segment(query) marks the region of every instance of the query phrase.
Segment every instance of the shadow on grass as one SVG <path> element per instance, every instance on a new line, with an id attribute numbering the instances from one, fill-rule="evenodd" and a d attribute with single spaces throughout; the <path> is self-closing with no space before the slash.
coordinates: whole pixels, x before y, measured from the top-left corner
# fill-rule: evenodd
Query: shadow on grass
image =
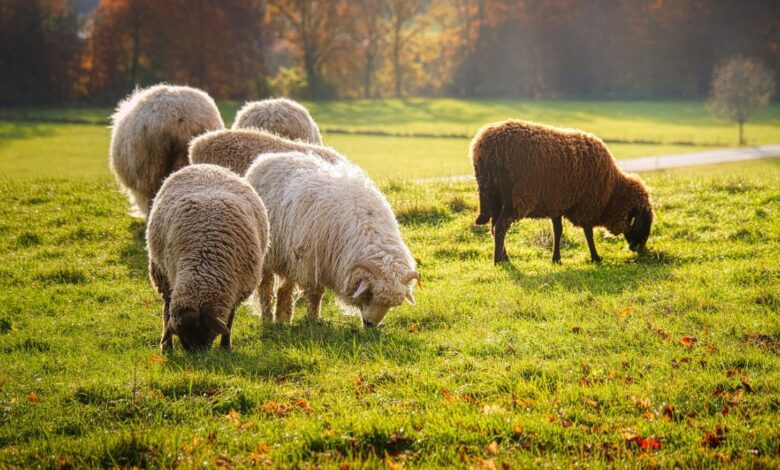
<path id="1" fill-rule="evenodd" d="M 624 263 L 616 263 L 607 259 L 600 265 L 590 263 L 586 266 L 581 265 L 568 267 L 565 260 L 561 271 L 541 274 L 529 274 L 524 272 L 516 266 L 512 260 L 498 264 L 500 268 L 507 272 L 514 282 L 528 289 L 537 289 L 544 285 L 553 284 L 570 291 L 587 291 L 597 293 L 617 294 L 641 287 L 644 283 L 655 282 L 669 277 L 673 268 L 686 262 L 685 259 L 677 257 L 666 252 L 650 250 Z"/>
<path id="2" fill-rule="evenodd" d="M 128 224 L 128 231 L 131 236 L 130 240 L 119 250 L 119 261 L 127 266 L 132 277 L 138 279 L 143 279 L 148 277 L 148 259 L 146 251 L 145 230 L 145 222 L 135 219 Z"/>
<path id="3" fill-rule="evenodd" d="M 379 359 L 401 364 L 417 362 L 424 346 L 416 339 L 385 332 L 382 328 L 368 330 L 355 325 L 323 320 L 315 321 L 306 319 L 291 325 L 276 324 L 263 325 L 258 348 L 240 340 L 234 343 L 232 351 L 224 351 L 217 346 L 218 339 L 213 349 L 204 353 L 173 353 L 165 364 L 174 369 L 201 369 L 213 372 L 257 378 L 267 378 L 283 381 L 301 374 L 317 372 L 323 364 L 330 368 L 334 362 L 352 364 Z"/>
<path id="4" fill-rule="evenodd" d="M 36 138 L 49 137 L 56 134 L 53 126 L 44 124 L 40 124 L 21 122 L 6 121 L 0 120 L 0 147 L 10 144 L 13 140 L 23 140 Z"/>

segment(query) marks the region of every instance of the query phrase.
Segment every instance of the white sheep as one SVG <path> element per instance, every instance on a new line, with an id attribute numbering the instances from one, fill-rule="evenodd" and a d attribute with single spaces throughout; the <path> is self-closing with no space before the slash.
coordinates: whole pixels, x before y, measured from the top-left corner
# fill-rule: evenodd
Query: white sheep
<path id="1" fill-rule="evenodd" d="M 213 99 L 201 90 L 183 86 L 157 85 L 144 89 L 139 89 L 120 103 L 112 117 L 112 132 L 110 148 L 110 167 L 122 189 L 129 197 L 135 215 L 146 219 L 151 202 L 166 176 L 188 164 L 187 156 L 188 144 L 191 138 L 204 132 L 224 128 L 224 124 Z"/>
<path id="2" fill-rule="evenodd" d="M 318 126 L 304 106 L 292 100 L 284 98 L 278 98 L 246 103 L 238 112 L 232 127 L 233 129 L 253 127 L 271 132 L 285 138 L 321 145 L 322 140 Z"/>
<path id="3" fill-rule="evenodd" d="M 191 165 L 176 172 L 166 179 L 155 199 L 150 214 L 146 232 L 150 279 L 164 300 L 162 348 L 165 352 L 172 347 L 172 334 L 177 334 L 186 350 L 208 348 L 217 335 L 222 335 L 221 346 L 230 349 L 230 333 L 236 309 L 260 283 L 264 258 L 268 248 L 269 231 L 266 208 L 254 189 L 243 179 L 226 169 L 215 165 Z"/>
<path id="4" fill-rule="evenodd" d="M 259 154 L 293 151 L 315 154 L 330 163 L 345 161 L 344 157 L 331 148 L 319 145 L 289 140 L 269 132 L 252 128 L 245 129 L 228 129 L 212 131 L 195 138 L 189 143 L 189 163 L 206 163 L 217 164 L 230 169 L 240 175 L 244 174 Z"/>
<path id="5" fill-rule="evenodd" d="M 267 155 L 256 160 L 245 176 L 265 202 L 268 210 L 271 243 L 263 273 L 263 282 L 258 290 L 265 321 L 274 321 L 274 316 L 270 309 L 272 273 L 282 277 L 282 293 L 278 298 L 276 316 L 279 321 L 292 321 L 293 305 L 286 294 L 298 283 L 303 289 L 308 301 L 307 311 L 310 318 L 319 318 L 321 298 L 325 287 L 333 290 L 343 303 L 360 308 L 364 326 L 371 327 L 379 325 L 390 308 L 401 305 L 405 298 L 414 305 L 413 284 L 421 278 L 415 268 L 415 261 L 402 239 L 396 219 L 388 202 L 363 171 L 347 162 L 329 164 L 317 157 L 294 152 Z"/>

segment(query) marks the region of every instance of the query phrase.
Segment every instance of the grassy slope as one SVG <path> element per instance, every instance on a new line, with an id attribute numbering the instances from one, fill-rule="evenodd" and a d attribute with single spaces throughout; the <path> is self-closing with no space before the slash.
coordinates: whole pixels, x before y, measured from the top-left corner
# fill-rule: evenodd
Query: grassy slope
<path id="1" fill-rule="evenodd" d="M 282 466 L 301 460 L 330 468 L 359 461 L 377 464 L 384 458 L 420 466 L 514 462 L 528 466 L 540 463 L 641 466 L 719 466 L 725 463 L 773 467 L 780 463 L 780 432 L 776 420 L 780 402 L 780 233 L 780 168 L 775 161 L 648 175 L 659 211 L 648 255 L 636 260 L 622 240 L 597 236 L 605 264 L 591 265 L 582 235 L 566 225 L 562 266 L 551 265 L 549 223 L 528 221 L 516 225 L 507 241 L 513 264 L 495 268 L 490 262 L 491 240 L 486 230 L 472 226 L 476 202 L 473 185 L 384 185 L 423 273 L 424 288 L 417 290 L 418 306 L 394 310 L 380 331 L 363 332 L 355 318 L 343 317 L 329 298 L 323 324 L 298 319 L 292 327 L 264 327 L 243 308 L 236 319 L 234 352 L 189 356 L 178 350 L 165 360 L 157 356 L 161 306 L 147 279 L 141 224 L 125 215 L 126 202 L 109 180 L 0 180 L 0 243 L 5 254 L 0 277 L 0 466 L 34 464 L 193 466 L 271 462 Z M 660 441 L 660 450 L 642 450 L 630 433 Z M 726 428 L 722 443 L 713 433 L 718 425 Z M 698 340 L 690 348 L 681 343 L 685 336 Z"/>

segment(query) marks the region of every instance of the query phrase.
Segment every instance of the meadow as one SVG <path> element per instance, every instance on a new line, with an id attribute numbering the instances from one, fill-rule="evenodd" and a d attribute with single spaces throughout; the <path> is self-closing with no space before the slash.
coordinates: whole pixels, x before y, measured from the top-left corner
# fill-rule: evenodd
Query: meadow
<path id="1" fill-rule="evenodd" d="M 493 267 L 490 231 L 473 225 L 477 203 L 474 183 L 414 183 L 415 178 L 468 172 L 465 139 L 325 135 L 325 140 L 368 169 L 392 204 L 424 280 L 415 293 L 418 305 L 399 307 L 378 330 L 362 330 L 358 318 L 344 315 L 328 294 L 320 323 L 309 321 L 299 305 L 293 326 L 264 325 L 243 306 L 235 319 L 232 353 L 215 349 L 205 354 L 159 354 L 162 303 L 148 282 L 142 223 L 127 214 L 127 202 L 107 173 L 108 130 L 99 125 L 0 121 L 0 247 L 4 254 L 0 276 L 0 467 L 100 467 L 195 468 L 266 466 L 310 468 L 417 467 L 509 468 L 545 466 L 712 468 L 725 466 L 774 468 L 780 465 L 780 238 L 780 160 L 650 173 L 643 176 L 653 190 L 657 214 L 647 253 L 637 257 L 622 240 L 599 230 L 596 239 L 604 264 L 590 264 L 582 232 L 565 223 L 561 266 L 550 263 L 552 238 L 549 221 L 522 221 L 511 230 L 506 244 L 512 262 Z M 777 140 L 777 108 L 766 117 L 767 141 Z M 324 121 L 316 103 L 314 113 L 323 128 L 339 124 L 335 117 Z M 642 148 L 672 145 L 673 137 L 663 137 L 658 145 L 633 144 Z M 394 141 L 380 152 L 380 140 Z M 430 151 L 440 143 L 451 150 Z"/>

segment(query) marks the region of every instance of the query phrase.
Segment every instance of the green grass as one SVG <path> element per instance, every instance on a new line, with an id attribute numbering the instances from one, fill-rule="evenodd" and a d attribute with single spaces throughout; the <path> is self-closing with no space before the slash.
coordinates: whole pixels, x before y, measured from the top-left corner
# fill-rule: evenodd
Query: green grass
<path id="1" fill-rule="evenodd" d="M 522 221 L 511 230 L 508 242 L 511 264 L 493 267 L 489 231 L 472 225 L 477 205 L 473 184 L 412 184 L 397 180 L 382 185 L 400 220 L 405 238 L 419 261 L 424 286 L 416 291 L 418 305 L 400 307 L 375 331 L 362 331 L 355 317 L 345 317 L 328 297 L 322 323 L 307 322 L 300 307 L 293 326 L 264 326 L 242 306 L 236 320 L 233 351 L 187 355 L 179 347 L 165 359 L 158 354 L 161 305 L 147 278 L 142 224 L 126 215 L 126 200 L 106 177 L 66 179 L 54 171 L 46 178 L 0 178 L 0 246 L 5 254 L 0 278 L 0 467 L 132 467 L 245 467 L 256 463 L 287 467 L 358 468 L 400 463 L 410 467 L 572 466 L 663 467 L 776 467 L 780 462 L 780 236 L 780 165 L 770 161 L 646 175 L 656 200 L 657 217 L 647 254 L 637 259 L 619 238 L 596 236 L 604 265 L 589 264 L 583 235 L 566 224 L 561 266 L 551 264 L 549 221 Z M 59 166 L 62 153 L 50 156 L 50 164 Z"/>
<path id="2" fill-rule="evenodd" d="M 486 101 L 409 99 L 307 103 L 322 129 L 337 129 L 350 132 L 380 131 L 392 134 L 472 135 L 483 123 L 514 117 L 585 129 L 617 143 L 609 143 L 610 148 L 617 158 L 689 153 L 716 146 L 735 146 L 736 126 L 709 117 L 702 102 L 584 102 L 562 101 Z M 46 120 L 85 120 L 95 125 L 0 120 L 0 175 L 11 177 L 41 177 L 49 174 L 88 179 L 107 175 L 107 153 L 110 134 L 104 122 L 112 110 L 107 108 L 41 109 L 7 110 L 0 114 L 8 118 L 23 118 Z M 376 179 L 400 179 L 466 174 L 472 171 L 467 156 L 469 138 L 421 138 L 325 133 L 325 143 L 333 146 L 364 168 Z M 773 104 L 762 111 L 746 128 L 749 143 L 763 144 L 780 142 L 780 105 Z M 227 124 L 232 121 L 239 104 L 227 102 L 220 105 Z"/>

